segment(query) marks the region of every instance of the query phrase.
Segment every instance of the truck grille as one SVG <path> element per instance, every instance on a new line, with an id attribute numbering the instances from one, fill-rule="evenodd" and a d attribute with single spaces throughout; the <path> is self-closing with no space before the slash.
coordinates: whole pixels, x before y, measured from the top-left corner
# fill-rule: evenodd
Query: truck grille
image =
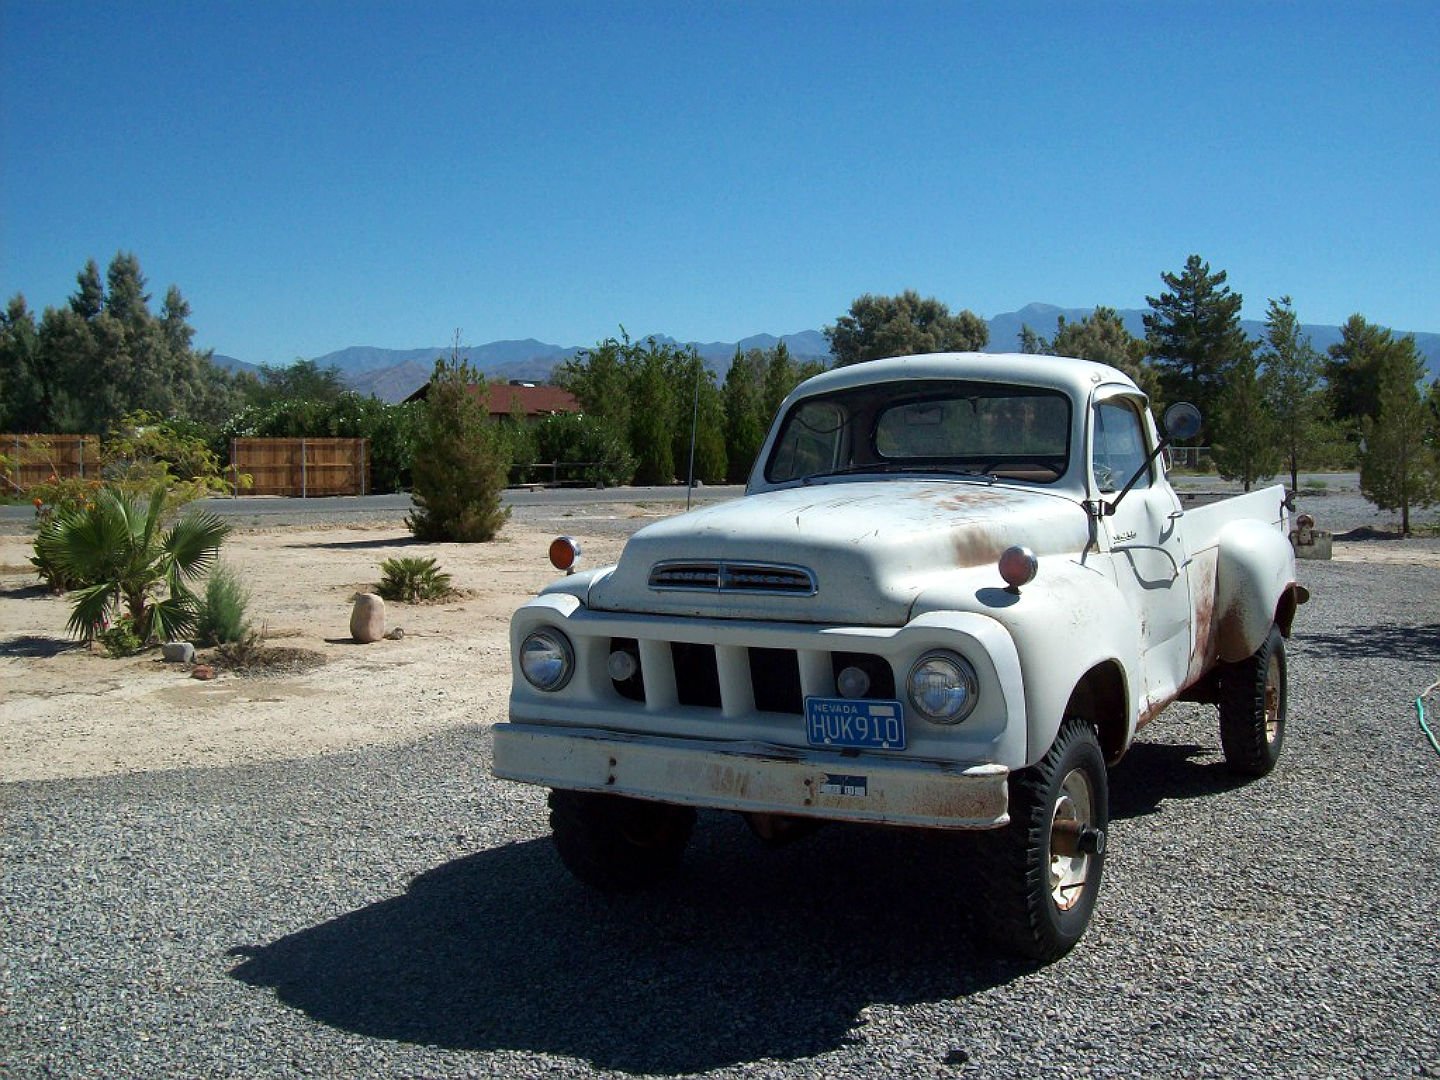
<path id="1" fill-rule="evenodd" d="M 816 595 L 817 587 L 814 574 L 806 568 L 779 564 L 709 560 L 672 560 L 656 564 L 650 573 L 649 584 L 652 589 L 696 591 L 778 594 L 804 596 Z"/>
<path id="2" fill-rule="evenodd" d="M 642 659 L 642 644 L 634 638 L 611 638 L 609 644 L 610 652 L 627 652 L 633 660 L 632 673 L 623 680 L 611 678 L 611 685 L 621 697 L 644 704 L 649 698 L 646 685 L 663 687 L 661 702 L 670 701 L 680 705 L 742 712 L 755 711 L 803 715 L 805 695 L 835 696 L 835 679 L 846 666 L 860 666 L 872 679 L 867 697 L 886 701 L 895 697 L 895 678 L 889 661 L 879 655 L 833 652 L 822 660 L 824 675 L 813 675 L 809 687 L 802 676 L 799 654 L 789 649 L 731 647 L 728 651 L 736 657 L 724 672 L 715 645 L 677 641 L 650 643 L 649 662 L 659 664 L 661 671 L 651 670 Z"/>

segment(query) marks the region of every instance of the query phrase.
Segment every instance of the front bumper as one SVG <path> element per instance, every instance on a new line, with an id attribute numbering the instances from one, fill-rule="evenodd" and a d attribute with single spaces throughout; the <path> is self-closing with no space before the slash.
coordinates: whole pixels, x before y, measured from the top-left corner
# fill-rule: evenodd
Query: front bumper
<path id="1" fill-rule="evenodd" d="M 752 741 L 702 741 L 530 723 L 498 723 L 494 728 L 493 772 L 497 777 L 561 789 L 603 792 L 698 807 L 874 823 L 954 829 L 991 829 L 1008 823 L 1008 768 L 993 764 L 973 765 L 859 756 L 849 757 Z"/>

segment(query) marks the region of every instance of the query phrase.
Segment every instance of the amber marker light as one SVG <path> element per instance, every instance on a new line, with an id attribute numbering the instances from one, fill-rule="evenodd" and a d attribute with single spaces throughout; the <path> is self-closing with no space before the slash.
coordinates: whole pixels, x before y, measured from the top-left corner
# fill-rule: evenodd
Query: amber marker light
<path id="1" fill-rule="evenodd" d="M 1020 587 L 1032 581 L 1038 572 L 1038 561 L 1033 551 L 1027 547 L 1016 545 L 1006 549 L 1000 557 L 998 566 L 1000 575 L 1011 591 L 1018 593 Z"/>
<path id="2" fill-rule="evenodd" d="M 581 554 L 580 543 L 570 536 L 563 535 L 554 539 L 549 546 L 549 560 L 556 569 L 572 574 Z"/>

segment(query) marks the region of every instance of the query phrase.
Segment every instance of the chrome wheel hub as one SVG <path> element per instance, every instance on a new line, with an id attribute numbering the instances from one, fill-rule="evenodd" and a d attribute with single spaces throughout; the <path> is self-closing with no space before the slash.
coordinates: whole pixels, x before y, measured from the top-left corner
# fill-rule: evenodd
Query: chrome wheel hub
<path id="1" fill-rule="evenodd" d="M 1272 654 L 1268 663 L 1264 693 L 1265 723 L 1265 735 L 1267 743 L 1274 744 L 1280 736 L 1281 726 L 1280 706 L 1281 700 L 1281 677 L 1279 656 Z"/>
<path id="2" fill-rule="evenodd" d="M 1062 911 L 1072 909 L 1083 897 L 1091 864 L 1091 856 L 1082 849 L 1081 836 L 1095 828 L 1094 798 L 1088 778 L 1082 770 L 1076 769 L 1065 775 L 1053 806 L 1050 841 L 1049 881 L 1052 898 L 1057 908 Z"/>

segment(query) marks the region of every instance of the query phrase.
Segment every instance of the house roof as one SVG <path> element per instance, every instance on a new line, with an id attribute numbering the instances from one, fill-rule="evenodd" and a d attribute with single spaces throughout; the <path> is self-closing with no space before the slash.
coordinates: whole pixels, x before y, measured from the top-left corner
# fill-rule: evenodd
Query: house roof
<path id="1" fill-rule="evenodd" d="M 519 410 L 527 419 L 561 413 L 577 413 L 583 411 L 580 403 L 567 391 L 557 386 L 495 383 L 470 386 L 471 393 L 477 396 L 486 394 L 489 414 L 493 417 L 507 417 Z M 404 400 L 408 402 L 423 400 L 427 397 L 430 384 L 427 382 Z"/>

